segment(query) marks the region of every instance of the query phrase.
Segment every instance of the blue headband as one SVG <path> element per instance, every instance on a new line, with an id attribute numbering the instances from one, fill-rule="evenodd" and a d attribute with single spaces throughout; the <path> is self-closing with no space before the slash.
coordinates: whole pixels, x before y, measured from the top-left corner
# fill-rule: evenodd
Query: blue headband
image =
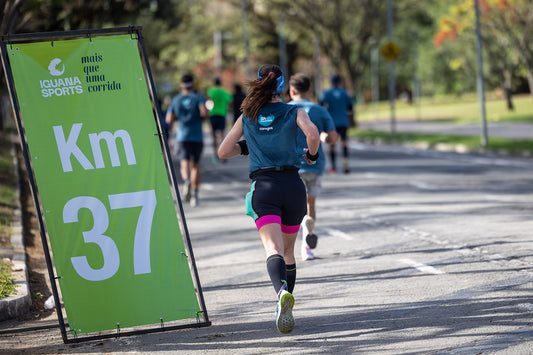
<path id="1" fill-rule="evenodd" d="M 284 86 L 284 80 L 283 71 L 281 71 L 281 75 L 277 78 L 277 85 L 276 90 L 272 93 L 275 94 L 280 94 L 283 92 Z M 262 78 L 260 74 L 260 69 L 262 68 L 259 68 L 258 73 L 258 78 Z"/>

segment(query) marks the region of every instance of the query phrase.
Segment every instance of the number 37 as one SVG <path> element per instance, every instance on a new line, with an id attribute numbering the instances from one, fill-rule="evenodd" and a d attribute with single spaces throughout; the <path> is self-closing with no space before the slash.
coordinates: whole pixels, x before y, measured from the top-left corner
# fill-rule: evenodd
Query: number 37
<path id="1" fill-rule="evenodd" d="M 79 196 L 68 201 L 65 205 L 63 211 L 63 223 L 73 223 L 78 222 L 78 211 L 83 208 L 89 209 L 93 216 L 94 224 L 92 230 L 82 232 L 85 243 L 94 243 L 99 246 L 103 254 L 104 264 L 100 269 L 95 269 L 90 266 L 86 256 L 77 256 L 71 258 L 74 269 L 82 278 L 91 281 L 101 281 L 112 277 L 119 270 L 120 262 L 118 248 L 112 238 L 104 235 L 109 225 L 109 217 L 106 207 L 99 199 L 89 196 Z M 155 190 L 142 191 L 108 195 L 111 210 L 125 208 L 142 207 L 137 224 L 134 239 L 133 258 L 134 274 L 145 274 L 151 272 L 150 259 L 150 234 L 155 208 L 157 204 Z"/>

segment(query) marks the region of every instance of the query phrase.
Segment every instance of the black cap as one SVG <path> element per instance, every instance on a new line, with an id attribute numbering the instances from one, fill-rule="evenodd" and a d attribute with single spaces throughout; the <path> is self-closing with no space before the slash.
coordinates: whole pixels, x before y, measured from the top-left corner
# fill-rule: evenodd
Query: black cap
<path id="1" fill-rule="evenodd" d="M 182 85 L 186 87 L 187 88 L 193 87 L 194 83 L 194 79 L 192 75 L 190 74 L 185 74 L 184 76 L 183 74 L 181 81 Z"/>

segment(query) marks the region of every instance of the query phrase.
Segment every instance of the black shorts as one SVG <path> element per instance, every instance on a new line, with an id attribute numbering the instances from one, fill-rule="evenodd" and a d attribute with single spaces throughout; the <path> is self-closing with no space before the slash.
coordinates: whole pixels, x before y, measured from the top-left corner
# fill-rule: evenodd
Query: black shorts
<path id="1" fill-rule="evenodd" d="M 297 167 L 290 170 L 261 172 L 253 174 L 253 181 L 251 190 L 246 197 L 246 207 L 247 215 L 251 216 L 254 220 L 258 230 L 264 225 L 271 223 L 277 223 L 281 225 L 282 232 L 290 234 L 298 232 L 301 222 L 307 211 L 307 201 L 305 185 L 300 178 Z"/>
<path id="2" fill-rule="evenodd" d="M 203 142 L 192 142 L 186 141 L 184 142 L 178 142 L 178 159 L 183 160 L 194 161 L 192 162 L 199 163 L 203 148 Z"/>
<path id="3" fill-rule="evenodd" d="M 336 127 L 336 130 L 339 136 L 342 141 L 346 141 L 347 137 L 347 127 L 342 127 L 342 126 L 340 127 Z"/>
<path id="4" fill-rule="evenodd" d="M 224 116 L 216 115 L 212 115 L 214 116 L 210 116 L 210 120 L 211 126 L 213 131 L 222 130 L 222 131 L 225 130 L 226 121 Z"/>

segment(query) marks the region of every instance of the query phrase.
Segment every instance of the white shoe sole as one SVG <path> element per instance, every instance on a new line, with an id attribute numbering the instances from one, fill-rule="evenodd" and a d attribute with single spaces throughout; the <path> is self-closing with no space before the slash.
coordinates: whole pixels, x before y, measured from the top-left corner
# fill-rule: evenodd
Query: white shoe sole
<path id="1" fill-rule="evenodd" d="M 292 309 L 294 305 L 294 299 L 293 295 L 284 291 L 280 299 L 278 307 L 279 311 L 277 316 L 276 323 L 278 329 L 280 333 L 287 334 L 293 331 L 295 326 L 295 322 L 294 318 L 292 314 Z"/>

